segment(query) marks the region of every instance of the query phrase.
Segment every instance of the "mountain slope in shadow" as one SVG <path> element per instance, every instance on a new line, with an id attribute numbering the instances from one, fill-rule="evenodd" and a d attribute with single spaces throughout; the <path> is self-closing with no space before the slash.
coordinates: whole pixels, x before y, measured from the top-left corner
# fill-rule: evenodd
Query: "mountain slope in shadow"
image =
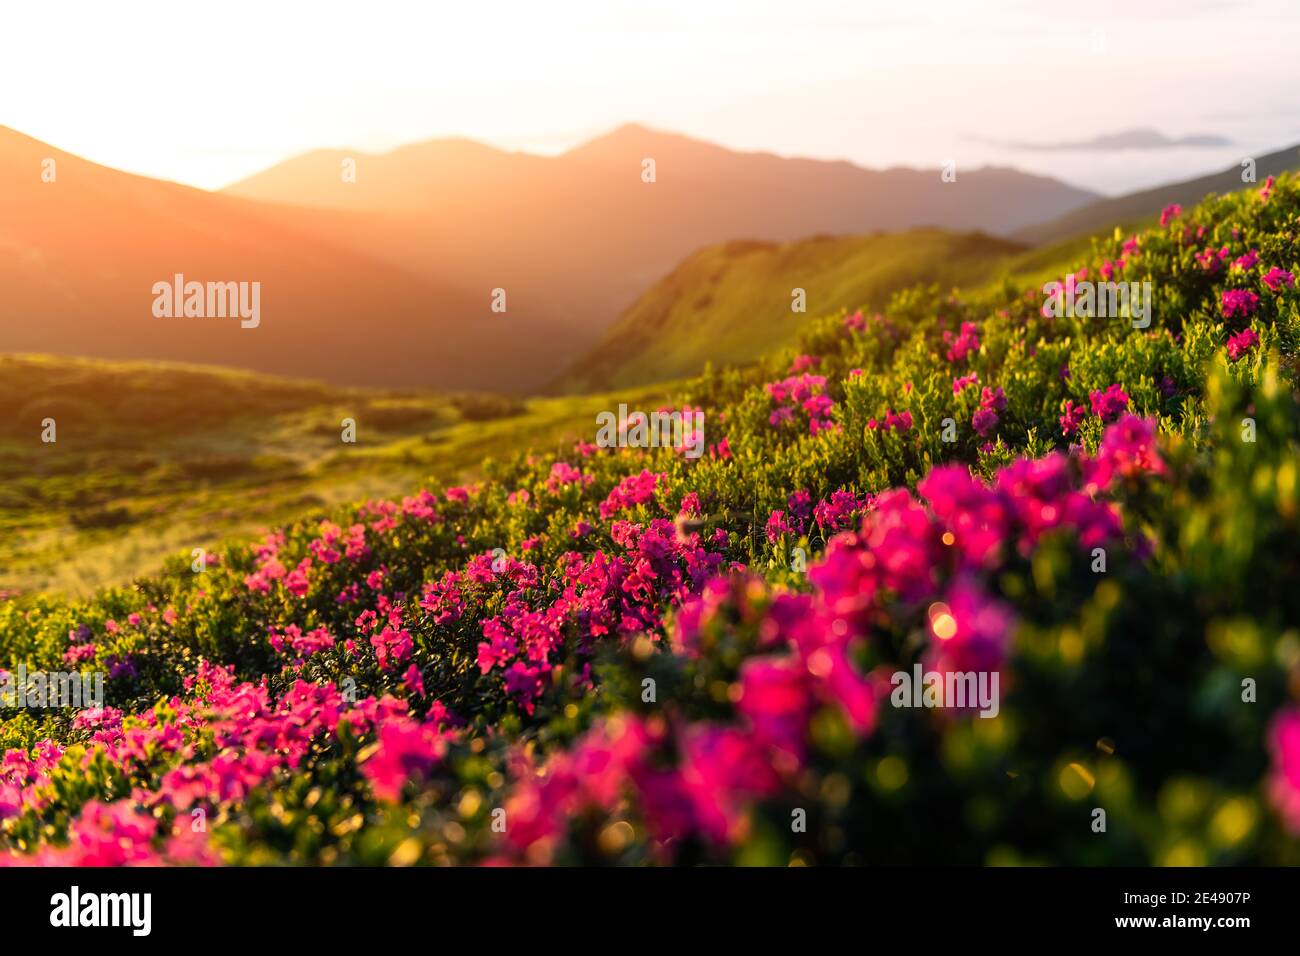
<path id="1" fill-rule="evenodd" d="M 196 361 L 354 384 L 524 390 L 533 387 L 571 356 L 572 340 L 560 325 L 511 301 L 507 316 L 491 312 L 491 289 L 468 289 L 365 253 L 337 237 L 380 227 L 367 215 L 269 205 L 124 173 L 76 157 L 9 129 L 0 129 L 0 349 L 109 358 Z M 242 329 L 238 318 L 157 318 L 153 312 L 155 282 L 171 282 L 177 273 L 199 282 L 261 282 L 260 325 Z M 43 177 L 52 159 L 53 182 Z"/>

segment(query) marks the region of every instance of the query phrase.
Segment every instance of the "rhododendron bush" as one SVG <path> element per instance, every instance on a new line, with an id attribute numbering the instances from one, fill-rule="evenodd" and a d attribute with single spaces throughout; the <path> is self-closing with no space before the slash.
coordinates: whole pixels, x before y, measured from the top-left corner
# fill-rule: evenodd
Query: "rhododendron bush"
<path id="1" fill-rule="evenodd" d="M 0 603 L 0 662 L 9 670 L 100 668 L 108 675 L 107 708 L 6 711 L 0 727 L 0 858 L 15 864 L 412 863 L 1300 863 L 1300 425 L 1296 397 L 1300 189 L 1286 180 L 1166 215 L 1148 232 L 1103 240 L 1073 272 L 1152 282 L 1154 322 L 1044 316 L 1041 291 L 1010 286 L 968 297 L 919 288 L 897 297 L 884 315 L 834 315 L 810 326 L 797 352 L 686 384 L 680 405 L 705 411 L 707 452 L 697 461 L 668 449 L 600 449 L 589 443 L 485 464 L 482 481 L 323 513 L 214 554 L 200 574 L 179 558 L 166 573 L 79 603 L 40 598 Z M 898 707 L 891 674 L 995 673 L 997 709 Z M 1096 809 L 1106 811 L 1106 839 L 1093 830 Z"/>

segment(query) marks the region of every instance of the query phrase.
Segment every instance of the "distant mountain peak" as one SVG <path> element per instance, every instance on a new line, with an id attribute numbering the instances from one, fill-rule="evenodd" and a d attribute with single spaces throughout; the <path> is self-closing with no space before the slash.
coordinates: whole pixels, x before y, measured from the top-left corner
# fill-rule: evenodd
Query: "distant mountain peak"
<path id="1" fill-rule="evenodd" d="M 639 123 L 630 122 L 587 140 L 562 155 L 569 157 L 582 158 L 625 157 L 627 150 L 641 150 L 679 148 L 689 148 L 721 153 L 734 152 L 724 147 L 680 133 L 655 129 Z"/>

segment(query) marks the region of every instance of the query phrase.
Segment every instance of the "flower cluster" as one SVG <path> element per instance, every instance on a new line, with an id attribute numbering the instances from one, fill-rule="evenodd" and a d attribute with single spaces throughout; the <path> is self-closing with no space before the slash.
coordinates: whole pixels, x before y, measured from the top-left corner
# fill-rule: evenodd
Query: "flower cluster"
<path id="1" fill-rule="evenodd" d="M 833 427 L 832 414 L 835 404 L 826 391 L 826 376 L 806 373 L 789 376 L 783 380 L 768 383 L 765 388 L 775 407 L 769 417 L 769 422 L 774 428 L 796 420 L 799 411 L 807 418 L 809 432 L 814 435 Z"/>

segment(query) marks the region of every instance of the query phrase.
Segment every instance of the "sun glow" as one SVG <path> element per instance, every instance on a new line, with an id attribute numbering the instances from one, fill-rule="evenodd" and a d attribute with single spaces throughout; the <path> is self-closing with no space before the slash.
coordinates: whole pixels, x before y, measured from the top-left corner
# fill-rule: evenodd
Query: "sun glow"
<path id="1" fill-rule="evenodd" d="M 1000 4 L 931 0 L 909 4 L 815 0 L 797 6 L 766 0 L 642 4 L 575 0 L 472 5 L 323 1 L 309 7 L 236 1 L 219 5 L 143 2 L 124 7 L 76 0 L 61 5 L 19 4 L 6 7 L 0 86 L 8 91 L 0 122 L 74 153 L 129 171 L 216 189 L 305 150 L 332 146 L 374 152 L 440 136 L 462 136 L 513 149 L 553 154 L 631 120 L 730 146 L 882 166 L 902 164 L 932 167 L 953 156 L 964 169 L 985 164 L 1016 165 L 1101 189 L 1165 180 L 1191 163 L 1210 170 L 1300 134 L 1300 116 L 1287 94 L 1300 85 L 1300 64 L 1290 47 L 1300 9 L 1282 0 L 1237 7 L 1095 4 L 1085 28 L 1074 5 L 1061 3 Z M 1007 150 L 996 142 L 1041 139 L 1027 117 L 1056 117 L 1061 102 L 1103 105 L 1071 113 L 1068 140 L 1149 125 L 1148 103 L 1162 102 L 1161 124 L 1170 135 L 1209 132 L 1229 137 L 1232 146 L 1174 156 L 1175 151 L 1076 154 Z M 1076 55 L 1058 55 L 1072 42 L 1098 60 L 1098 69 L 1079 70 Z M 1015 87 L 987 64 L 1017 62 Z"/>

